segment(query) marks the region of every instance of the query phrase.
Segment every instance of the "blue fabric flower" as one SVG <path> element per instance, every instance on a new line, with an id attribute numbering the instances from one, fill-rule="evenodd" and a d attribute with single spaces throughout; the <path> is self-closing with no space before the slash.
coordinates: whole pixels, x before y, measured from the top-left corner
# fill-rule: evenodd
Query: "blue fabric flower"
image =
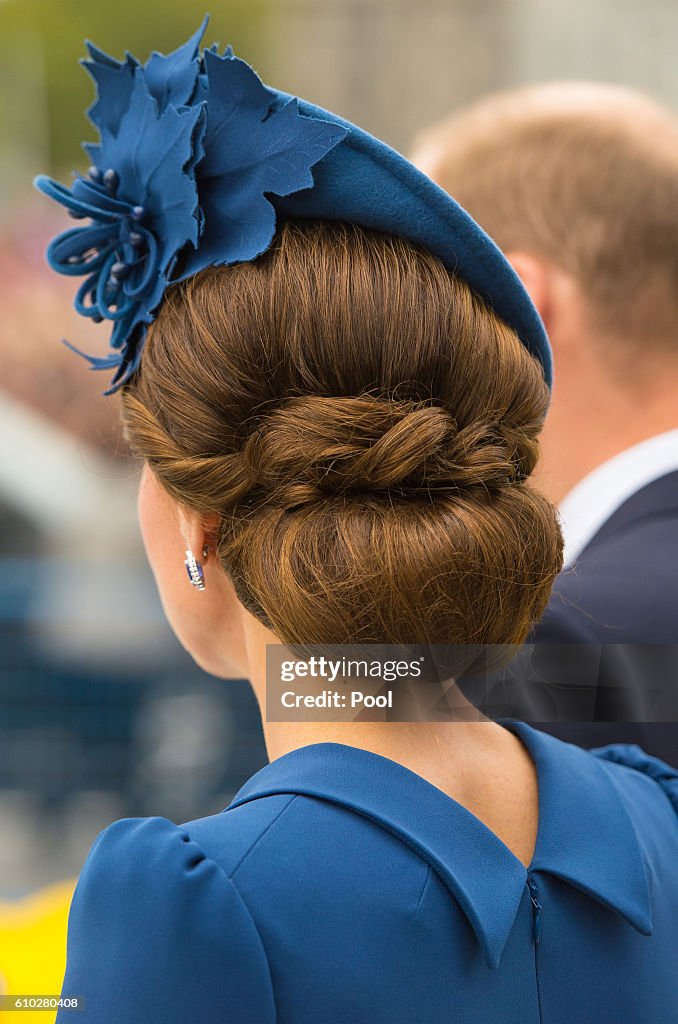
<path id="1" fill-rule="evenodd" d="M 51 267 L 62 274 L 86 277 L 75 298 L 75 309 L 86 318 L 112 321 L 111 354 L 103 358 L 86 356 L 93 369 L 116 369 L 108 395 L 126 383 L 139 365 L 148 324 L 152 322 L 168 286 L 211 265 L 250 261 L 268 248 L 276 230 L 276 211 L 265 193 L 283 196 L 314 186 L 310 168 L 345 137 L 348 129 L 319 118 L 300 116 L 295 99 L 276 109 L 273 93 L 265 87 L 251 67 L 227 50 L 221 57 L 214 47 L 198 55 L 207 18 L 195 34 L 171 55 L 153 54 L 143 66 L 130 54 L 120 63 L 88 43 L 89 58 L 82 62 L 96 83 L 97 98 L 87 114 L 99 132 L 100 142 L 84 146 L 92 162 L 88 175 L 77 175 L 70 189 L 46 176 L 37 177 L 35 185 L 78 219 L 89 218 L 90 224 L 61 233 L 48 247 L 47 257 Z"/>

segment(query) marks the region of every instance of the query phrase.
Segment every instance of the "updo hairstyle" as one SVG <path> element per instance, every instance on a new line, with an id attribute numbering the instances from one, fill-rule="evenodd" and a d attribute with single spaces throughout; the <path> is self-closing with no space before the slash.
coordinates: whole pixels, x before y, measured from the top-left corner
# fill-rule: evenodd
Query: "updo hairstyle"
<path id="1" fill-rule="evenodd" d="M 169 290 L 149 334 L 139 370 L 122 392 L 123 417 L 129 442 L 171 496 L 187 508 L 221 517 L 217 555 L 242 604 L 285 643 L 350 643 L 519 644 L 542 614 L 562 561 L 562 541 L 555 509 L 527 480 L 537 460 L 538 437 L 550 398 L 539 364 L 505 323 L 437 258 L 406 241 L 343 223 L 289 222 L 280 229 L 270 250 L 252 262 L 207 270 Z"/>

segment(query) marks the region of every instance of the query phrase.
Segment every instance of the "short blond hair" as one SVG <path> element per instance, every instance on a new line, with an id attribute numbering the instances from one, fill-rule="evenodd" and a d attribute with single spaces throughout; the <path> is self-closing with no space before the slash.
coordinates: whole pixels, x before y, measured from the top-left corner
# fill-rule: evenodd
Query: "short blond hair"
<path id="1" fill-rule="evenodd" d="M 520 250 L 536 253 L 566 270 L 578 281 L 599 329 L 606 334 L 665 346 L 675 341 L 678 322 L 678 117 L 641 93 L 623 87 L 594 83 L 563 82 L 524 87 L 490 96 L 428 129 L 415 140 L 413 160 L 461 203 L 505 251 Z"/>

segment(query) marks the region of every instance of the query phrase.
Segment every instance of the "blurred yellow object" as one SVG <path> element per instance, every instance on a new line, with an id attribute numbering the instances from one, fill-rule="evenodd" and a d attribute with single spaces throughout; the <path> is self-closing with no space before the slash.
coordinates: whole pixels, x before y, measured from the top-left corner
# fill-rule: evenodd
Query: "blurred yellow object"
<path id="1" fill-rule="evenodd" d="M 0 995 L 57 995 L 61 992 L 66 960 L 66 942 L 68 913 L 75 884 L 75 880 L 67 880 L 42 889 L 21 900 L 0 903 Z M 56 1010 L 44 1010 L 0 1011 L 0 1020 L 17 1024 L 54 1024 Z"/>

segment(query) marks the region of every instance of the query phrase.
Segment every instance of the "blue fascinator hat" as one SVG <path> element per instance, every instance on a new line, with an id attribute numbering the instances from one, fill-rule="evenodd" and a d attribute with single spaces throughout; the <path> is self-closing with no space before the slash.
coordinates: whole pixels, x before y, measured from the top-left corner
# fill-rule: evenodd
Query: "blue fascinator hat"
<path id="1" fill-rule="evenodd" d="M 552 380 L 552 352 L 541 320 L 520 280 L 499 249 L 458 203 L 396 151 L 356 126 L 319 107 L 264 85 L 252 68 L 228 49 L 221 55 L 216 45 L 199 52 L 207 17 L 195 35 L 167 56 L 154 52 L 144 65 L 129 54 L 119 62 L 87 42 L 89 57 L 82 62 L 96 84 L 97 97 L 87 115 L 99 133 L 99 142 L 84 146 L 92 165 L 86 175 L 76 174 L 70 188 L 42 175 L 34 179 L 38 189 L 65 207 L 74 219 L 88 222 L 56 236 L 47 249 L 48 264 L 59 273 L 83 278 L 75 298 L 75 310 L 92 321 L 111 321 L 110 354 L 104 357 L 85 356 L 93 369 L 114 371 L 108 395 L 126 383 L 139 365 L 146 334 L 168 287 L 210 266 L 252 261 L 269 248 L 279 223 L 292 217 L 344 221 L 405 238 L 429 250 L 468 284 L 515 330 L 525 346 L 540 361 L 548 386 Z"/>

